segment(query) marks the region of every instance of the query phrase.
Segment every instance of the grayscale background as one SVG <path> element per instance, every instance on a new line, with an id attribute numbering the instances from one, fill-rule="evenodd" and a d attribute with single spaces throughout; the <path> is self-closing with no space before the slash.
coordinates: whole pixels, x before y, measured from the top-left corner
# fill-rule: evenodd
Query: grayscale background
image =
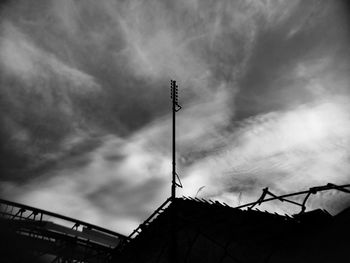
<path id="1" fill-rule="evenodd" d="M 178 80 L 181 110 L 177 115 L 178 172 L 184 185 L 177 194 L 219 200 L 234 206 L 256 200 L 264 186 L 279 194 L 307 189 L 312 186 L 328 183 L 342 184 L 349 183 L 350 101 L 350 17 L 348 1 L 326 0 L 248 0 L 244 1 L 170 0 L 127 1 L 107 0 L 8 0 L 0 3 L 0 195 L 4 198 L 56 212 L 128 234 L 170 195 L 171 169 L 171 122 L 170 79 Z M 349 204 L 344 195 L 331 191 L 312 199 L 310 207 L 321 206 L 335 213 Z M 291 211 L 272 203 L 271 208 L 281 212 Z"/>

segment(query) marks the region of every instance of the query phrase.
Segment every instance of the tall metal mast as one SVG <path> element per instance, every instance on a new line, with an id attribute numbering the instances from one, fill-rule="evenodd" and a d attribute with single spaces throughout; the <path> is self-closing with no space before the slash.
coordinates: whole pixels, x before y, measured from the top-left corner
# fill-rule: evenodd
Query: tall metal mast
<path id="1" fill-rule="evenodd" d="M 176 186 L 183 188 L 180 180 L 176 172 L 176 112 L 178 112 L 181 108 L 181 107 L 178 103 L 178 87 L 175 80 L 171 80 L 171 89 L 172 109 L 172 175 L 171 196 L 171 200 L 174 201 L 176 197 Z M 176 178 L 178 179 L 179 183 L 176 182 Z"/>
<path id="2" fill-rule="evenodd" d="M 176 172 L 176 113 L 182 108 L 178 103 L 178 87 L 175 80 L 171 80 L 171 88 L 172 110 L 172 174 L 171 197 L 171 201 L 173 205 L 171 212 L 171 239 L 170 252 L 169 254 L 170 258 L 170 262 L 174 263 L 178 263 L 177 252 L 178 251 L 177 244 L 177 215 L 175 203 L 176 197 L 176 186 L 183 188 L 181 182 Z M 179 183 L 176 182 L 176 178 L 178 179 Z"/>

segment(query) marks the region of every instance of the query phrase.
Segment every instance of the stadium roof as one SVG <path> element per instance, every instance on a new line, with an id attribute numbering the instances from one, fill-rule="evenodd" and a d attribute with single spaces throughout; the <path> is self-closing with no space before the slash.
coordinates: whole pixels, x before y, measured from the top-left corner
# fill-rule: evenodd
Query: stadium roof
<path id="1" fill-rule="evenodd" d="M 262 262 L 266 263 L 279 262 L 344 262 L 340 260 L 347 255 L 347 247 L 350 243 L 344 236 L 349 234 L 350 209 L 346 210 L 334 217 L 324 210 L 319 209 L 290 217 L 253 210 L 242 210 L 224 205 L 218 202 L 201 201 L 197 199 L 177 198 L 174 202 L 169 202 L 160 209 L 153 218 L 153 220 L 141 225 L 139 233 L 130 241 L 115 250 L 114 262 L 204 262 L 217 263 L 240 262 Z"/>

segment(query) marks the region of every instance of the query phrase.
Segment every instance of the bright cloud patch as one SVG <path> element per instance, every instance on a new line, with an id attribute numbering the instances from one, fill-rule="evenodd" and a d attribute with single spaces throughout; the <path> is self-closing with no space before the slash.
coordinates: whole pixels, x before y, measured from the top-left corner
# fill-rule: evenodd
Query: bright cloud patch
<path id="1" fill-rule="evenodd" d="M 333 98 L 321 102 L 302 106 L 286 112 L 275 112 L 255 117 L 245 121 L 242 128 L 238 129 L 228 141 L 227 147 L 215 159 L 210 158 L 198 163 L 193 171 L 198 177 L 202 177 L 200 171 L 204 169 L 204 174 L 209 177 L 209 184 L 203 192 L 204 196 L 222 197 L 228 202 L 237 202 L 236 196 L 241 192 L 246 192 L 248 200 L 257 196 L 257 191 L 266 186 L 281 192 L 290 192 L 304 189 L 312 185 L 321 185 L 330 182 L 342 184 L 347 182 L 349 165 L 348 161 L 349 153 L 347 147 L 350 136 L 350 118 L 348 100 Z"/>

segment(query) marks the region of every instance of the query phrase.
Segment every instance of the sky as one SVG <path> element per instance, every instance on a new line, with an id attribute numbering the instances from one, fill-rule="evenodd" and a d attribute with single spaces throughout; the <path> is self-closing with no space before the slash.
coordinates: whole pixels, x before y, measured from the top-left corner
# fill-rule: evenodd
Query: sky
<path id="1" fill-rule="evenodd" d="M 349 184 L 350 102 L 350 12 L 348 1 L 334 0 L 247 0 L 243 1 L 173 0 L 126 1 L 118 0 L 9 0 L 0 2 L 0 197 L 70 216 L 126 234 L 128 234 L 170 196 L 171 168 L 171 117 L 170 80 L 175 79 L 179 86 L 179 101 L 183 109 L 177 113 L 177 154 L 178 172 L 184 187 L 178 190 L 178 195 L 215 199 L 234 206 L 256 200 L 265 186 L 277 194 L 289 193 L 328 183 Z M 309 209 L 321 207 L 335 213 L 348 206 L 350 198 L 333 190 L 316 196 L 308 203 Z M 286 208 L 273 202 L 269 208 L 282 213 L 292 213 L 296 208 Z"/>

